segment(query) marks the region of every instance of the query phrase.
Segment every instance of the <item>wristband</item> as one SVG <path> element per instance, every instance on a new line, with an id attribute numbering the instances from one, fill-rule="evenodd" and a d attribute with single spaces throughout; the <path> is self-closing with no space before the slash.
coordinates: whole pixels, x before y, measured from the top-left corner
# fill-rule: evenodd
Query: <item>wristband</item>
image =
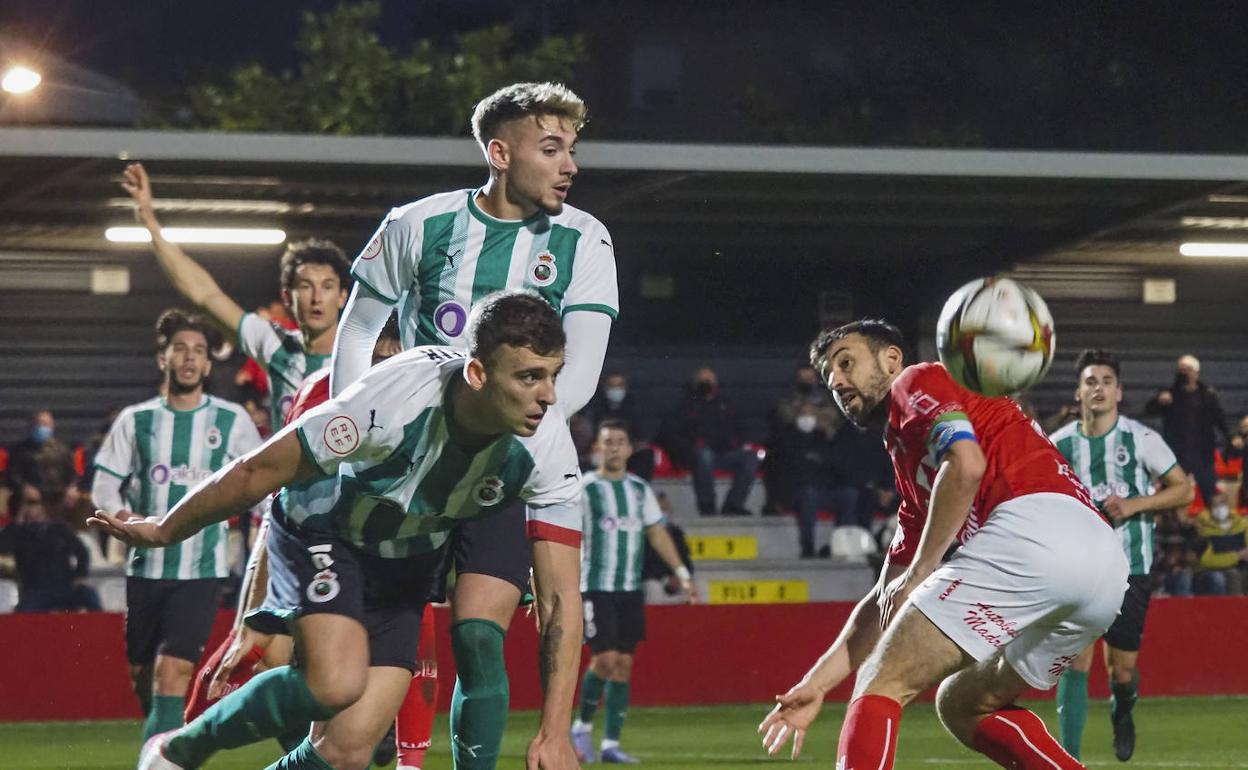
<path id="1" fill-rule="evenodd" d="M 691 580 L 691 574 L 688 568 L 682 564 L 678 566 L 674 569 L 674 573 L 678 579 L 683 582 L 687 582 Z"/>

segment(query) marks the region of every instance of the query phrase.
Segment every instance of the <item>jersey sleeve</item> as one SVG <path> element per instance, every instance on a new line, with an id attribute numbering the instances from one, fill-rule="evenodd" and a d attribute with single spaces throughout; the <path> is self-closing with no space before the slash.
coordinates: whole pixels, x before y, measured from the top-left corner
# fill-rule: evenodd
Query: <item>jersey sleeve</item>
<path id="1" fill-rule="evenodd" d="M 644 486 L 644 491 L 641 510 L 643 526 L 647 527 L 663 523 L 665 522 L 666 518 L 651 487 L 648 484 Z"/>
<path id="2" fill-rule="evenodd" d="M 592 311 L 606 314 L 613 319 L 617 318 L 619 303 L 615 258 L 610 236 L 606 229 L 600 225 L 589 229 L 581 240 L 574 266 L 574 273 L 563 302 L 562 313 L 566 314 L 576 311 Z"/>
<path id="3" fill-rule="evenodd" d="M 415 256 L 420 254 L 422 234 L 413 223 L 413 218 L 403 215 L 399 209 L 394 209 L 387 216 L 352 266 L 352 274 L 355 279 L 369 288 L 372 292 L 391 304 L 396 303 L 415 281 Z"/>
<path id="4" fill-rule="evenodd" d="M 1161 436 L 1153 430 L 1146 430 L 1139 436 L 1137 453 L 1145 468 L 1151 480 L 1158 480 L 1178 464 L 1176 455 Z"/>
<path id="5" fill-rule="evenodd" d="M 135 466 L 137 458 L 135 450 L 135 424 L 133 411 L 127 409 L 121 413 L 114 422 L 94 458 L 94 467 L 120 479 L 124 480 L 138 470 Z"/>
<path id="6" fill-rule="evenodd" d="M 901 407 L 900 430 L 907 442 L 919 441 L 932 453 L 938 465 L 945 454 L 954 443 L 963 440 L 977 441 L 973 426 L 968 416 L 963 394 L 943 367 L 932 365 L 913 366 L 894 382 L 891 398 Z"/>
<path id="7" fill-rule="evenodd" d="M 562 412 L 551 412 L 544 419 L 550 422 L 543 425 L 548 431 L 541 442 L 534 442 L 535 461 L 534 468 L 520 496 L 527 504 L 527 529 L 530 539 L 553 541 L 579 547 L 583 522 L 583 512 L 581 503 L 582 481 L 575 451 Z"/>
<path id="8" fill-rule="evenodd" d="M 282 339 L 271 323 L 263 319 L 254 313 L 245 313 L 240 320 L 236 331 L 240 348 L 244 354 L 266 365 L 282 346 Z"/>
<path id="9" fill-rule="evenodd" d="M 307 457 L 327 475 L 335 475 L 342 463 L 374 465 L 388 458 L 402 442 L 406 421 L 405 401 L 412 395 L 412 383 L 405 381 L 403 373 L 412 374 L 403 361 L 393 360 L 374 368 L 340 395 L 310 410 L 293 424 Z"/>
<path id="10" fill-rule="evenodd" d="M 888 563 L 898 566 L 907 566 L 912 563 L 917 553 L 919 542 L 922 532 L 922 520 L 915 512 L 907 500 L 903 499 L 898 510 L 898 525 L 887 552 Z"/>

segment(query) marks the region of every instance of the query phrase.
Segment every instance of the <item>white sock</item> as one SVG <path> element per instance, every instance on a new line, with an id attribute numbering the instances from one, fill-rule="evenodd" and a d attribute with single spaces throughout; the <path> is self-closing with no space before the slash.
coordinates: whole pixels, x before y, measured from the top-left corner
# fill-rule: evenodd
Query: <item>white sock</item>
<path id="1" fill-rule="evenodd" d="M 592 723 L 588 723 L 584 722 L 578 718 L 574 722 L 571 728 L 573 732 L 580 733 L 587 732 L 592 730 Z"/>
<path id="2" fill-rule="evenodd" d="M 603 739 L 600 748 L 604 751 L 616 748 L 620 745 L 618 741 L 614 740 L 607 739 Z"/>

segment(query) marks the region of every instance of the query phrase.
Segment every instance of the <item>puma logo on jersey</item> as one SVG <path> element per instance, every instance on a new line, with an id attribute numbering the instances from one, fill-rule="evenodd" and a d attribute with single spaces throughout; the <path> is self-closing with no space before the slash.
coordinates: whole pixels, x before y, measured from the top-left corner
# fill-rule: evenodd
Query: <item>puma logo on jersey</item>
<path id="1" fill-rule="evenodd" d="M 375 423 L 375 419 L 376 409 L 370 409 L 370 424 L 366 431 L 366 432 L 370 432 L 375 429 L 384 429 L 384 426 Z"/>
<path id="2" fill-rule="evenodd" d="M 437 250 L 445 257 L 449 266 L 453 268 L 454 266 L 454 259 L 458 256 L 463 253 L 463 248 L 461 248 L 452 253 L 448 249 L 438 248 Z"/>

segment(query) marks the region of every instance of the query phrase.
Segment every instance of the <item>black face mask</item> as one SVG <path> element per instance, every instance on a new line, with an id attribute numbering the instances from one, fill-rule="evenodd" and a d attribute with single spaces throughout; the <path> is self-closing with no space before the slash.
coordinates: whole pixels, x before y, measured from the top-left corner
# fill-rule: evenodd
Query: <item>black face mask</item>
<path id="1" fill-rule="evenodd" d="M 705 397 L 710 396 L 714 391 L 714 385 L 708 381 L 697 381 L 694 386 L 694 392 L 699 395 Z"/>
<path id="2" fill-rule="evenodd" d="M 814 383 L 801 382 L 797 384 L 797 392 L 804 396 L 809 396 L 815 391 L 815 387 Z"/>

